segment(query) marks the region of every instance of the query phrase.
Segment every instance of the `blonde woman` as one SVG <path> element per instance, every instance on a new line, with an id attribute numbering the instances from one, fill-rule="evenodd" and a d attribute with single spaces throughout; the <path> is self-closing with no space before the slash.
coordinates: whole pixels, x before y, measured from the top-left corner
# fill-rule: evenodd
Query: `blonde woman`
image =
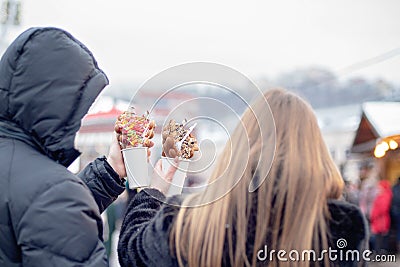
<path id="1" fill-rule="evenodd" d="M 122 227 L 118 249 L 121 266 L 315 266 L 328 266 L 337 264 L 341 266 L 356 266 L 360 264 L 355 258 L 342 256 L 351 249 L 358 253 L 362 262 L 362 252 L 366 247 L 368 236 L 364 217 L 357 207 L 338 200 L 341 196 L 344 184 L 323 140 L 314 114 L 310 106 L 297 96 L 283 90 L 271 90 L 264 95 L 270 106 L 277 129 L 265 129 L 263 136 L 257 126 L 260 120 L 270 120 L 266 112 L 263 99 L 257 102 L 245 112 L 241 120 L 243 126 L 236 129 L 231 138 L 231 145 L 227 145 L 210 180 L 210 184 L 225 176 L 224 185 L 210 186 L 203 192 L 191 195 L 183 200 L 176 197 L 166 200 L 174 204 L 180 204 L 187 207 L 198 206 L 193 208 L 181 208 L 177 206 L 163 204 L 150 195 L 154 195 L 161 199 L 166 188 L 161 187 L 140 192 L 130 204 Z M 254 178 L 261 179 L 265 174 L 267 177 L 254 192 L 249 192 Z M 231 189 L 228 193 L 219 198 L 222 190 Z M 273 155 L 272 166 L 268 162 L 268 155 Z M 251 153 L 243 153 L 247 144 Z M 204 200 L 210 201 L 209 205 L 200 205 Z M 277 145 L 272 147 L 271 140 Z M 340 249 L 344 252 L 340 258 Z M 243 162 L 247 162 L 242 170 Z"/>

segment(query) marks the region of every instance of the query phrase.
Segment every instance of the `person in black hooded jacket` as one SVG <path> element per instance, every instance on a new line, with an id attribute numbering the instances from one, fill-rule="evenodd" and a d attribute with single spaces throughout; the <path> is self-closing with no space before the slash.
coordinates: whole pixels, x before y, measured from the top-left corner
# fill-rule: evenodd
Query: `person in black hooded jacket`
<path id="1" fill-rule="evenodd" d="M 97 159 L 86 167 L 77 177 L 66 169 L 80 154 L 74 147 L 74 140 L 82 119 L 95 99 L 108 83 L 107 77 L 98 66 L 92 54 L 86 47 L 67 32 L 56 28 L 31 28 L 24 32 L 8 47 L 0 63 L 0 267 L 27 266 L 108 266 L 105 249 L 102 242 L 102 223 L 100 215 L 124 190 L 124 170 L 122 158 L 117 141 L 113 143 L 108 160 L 104 157 Z"/>

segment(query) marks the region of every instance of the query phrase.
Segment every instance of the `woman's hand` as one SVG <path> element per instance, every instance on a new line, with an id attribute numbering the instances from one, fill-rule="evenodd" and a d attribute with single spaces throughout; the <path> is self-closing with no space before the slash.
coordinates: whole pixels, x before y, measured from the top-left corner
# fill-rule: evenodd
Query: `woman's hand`
<path id="1" fill-rule="evenodd" d="M 179 161 L 177 157 L 176 157 L 170 167 L 165 174 L 165 172 L 164 172 L 161 159 L 156 163 L 152 177 L 150 187 L 156 189 L 160 191 L 164 194 L 167 194 L 168 191 L 175 173 L 178 167 L 179 163 Z"/>

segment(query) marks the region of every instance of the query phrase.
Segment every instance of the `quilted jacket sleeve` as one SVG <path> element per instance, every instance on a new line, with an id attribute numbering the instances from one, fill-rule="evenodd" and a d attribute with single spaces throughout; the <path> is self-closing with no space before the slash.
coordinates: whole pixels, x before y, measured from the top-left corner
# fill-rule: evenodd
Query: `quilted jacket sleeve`
<path id="1" fill-rule="evenodd" d="M 165 196 L 156 189 L 145 189 L 138 193 L 132 200 L 128 207 L 121 229 L 118 247 L 119 262 L 122 267 L 139 266 L 160 266 L 161 262 L 163 267 L 177 266 L 177 262 L 175 258 L 170 256 L 169 239 L 170 227 L 173 219 L 179 209 L 177 206 L 164 204 L 159 200 L 164 200 Z M 180 199 L 168 199 L 169 203 L 179 204 Z"/>
<path id="2" fill-rule="evenodd" d="M 85 183 L 89 188 L 99 208 L 101 214 L 125 189 L 125 179 L 120 179 L 118 175 L 107 162 L 105 157 L 101 157 L 96 159 L 85 167 L 78 175 Z"/>

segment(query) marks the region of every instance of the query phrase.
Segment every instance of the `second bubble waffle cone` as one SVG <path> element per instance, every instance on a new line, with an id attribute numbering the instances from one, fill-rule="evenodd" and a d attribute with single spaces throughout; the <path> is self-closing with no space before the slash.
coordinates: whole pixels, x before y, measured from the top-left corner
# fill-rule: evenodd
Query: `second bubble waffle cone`
<path id="1" fill-rule="evenodd" d="M 199 148 L 195 136 L 191 133 L 183 140 L 180 150 L 177 145 L 184 138 L 187 133 L 188 129 L 186 129 L 184 123 L 179 124 L 174 120 L 170 120 L 168 124 L 164 127 L 162 132 L 163 144 L 163 149 L 162 156 L 166 157 L 175 158 L 176 156 L 180 157 L 184 159 L 189 159 L 194 156 L 194 152 L 199 150 Z"/>

